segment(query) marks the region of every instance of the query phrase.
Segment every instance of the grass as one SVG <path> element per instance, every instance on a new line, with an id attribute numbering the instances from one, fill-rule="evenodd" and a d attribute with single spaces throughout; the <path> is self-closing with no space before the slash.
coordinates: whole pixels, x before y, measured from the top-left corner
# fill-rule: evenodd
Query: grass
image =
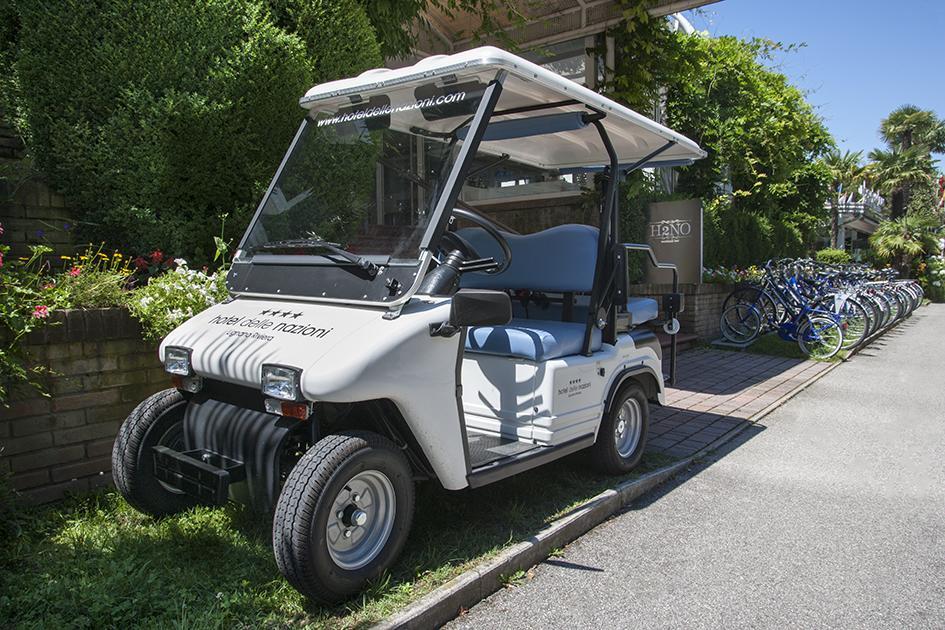
<path id="1" fill-rule="evenodd" d="M 807 356 L 800 348 L 796 341 L 786 341 L 780 338 L 777 333 L 771 332 L 758 337 L 748 346 L 743 348 L 721 345 L 706 345 L 714 349 L 752 353 L 793 359 L 832 362 L 844 360 L 850 353 L 844 349 L 829 359 L 818 359 Z"/>
<path id="2" fill-rule="evenodd" d="M 278 573 L 270 548 L 270 518 L 253 514 L 234 503 L 222 508 L 197 508 L 177 516 L 156 521 L 135 511 L 113 490 L 47 507 L 21 511 L 7 521 L 8 540 L 0 540 L 0 627 L 123 627 L 212 628 L 296 626 L 342 628 L 361 628 L 380 620 L 511 544 L 519 542 L 606 488 L 675 461 L 666 456 L 647 454 L 637 472 L 621 479 L 590 473 L 579 454 L 478 490 L 447 492 L 428 482 L 419 486 L 413 531 L 399 562 L 360 596 L 333 608 L 315 607 L 291 588 Z M 510 585 L 521 581 L 510 575 Z"/>

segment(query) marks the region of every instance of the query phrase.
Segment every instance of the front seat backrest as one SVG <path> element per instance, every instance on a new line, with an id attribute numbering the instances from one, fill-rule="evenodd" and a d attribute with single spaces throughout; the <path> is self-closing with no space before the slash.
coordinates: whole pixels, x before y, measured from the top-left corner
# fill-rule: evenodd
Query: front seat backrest
<path id="1" fill-rule="evenodd" d="M 564 224 L 531 234 L 516 235 L 503 232 L 513 253 L 512 264 L 500 274 L 466 273 L 461 277 L 461 287 L 487 289 L 526 289 L 551 292 L 592 292 L 596 265 L 599 231 L 596 227 L 579 224 Z M 480 227 L 458 229 L 458 234 L 470 242 L 481 256 L 502 259 L 501 250 L 494 240 Z"/>

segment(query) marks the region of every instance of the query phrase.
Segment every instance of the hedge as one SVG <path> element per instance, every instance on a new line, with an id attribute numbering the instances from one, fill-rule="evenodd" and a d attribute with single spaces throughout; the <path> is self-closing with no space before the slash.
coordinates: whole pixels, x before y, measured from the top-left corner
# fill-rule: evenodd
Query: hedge
<path id="1" fill-rule="evenodd" d="M 238 234 L 274 171 L 304 113 L 297 100 L 311 85 L 381 65 L 379 47 L 363 9 L 355 0 L 207 0 L 196 2 L 189 0 L 61 0 L 53 4 L 39 0 L 15 0 L 20 25 L 14 67 L 19 88 L 15 104 L 18 121 L 39 170 L 80 209 L 80 235 L 133 254 L 158 249 L 205 263 L 213 250 L 212 236 L 219 228 L 218 215 L 231 212 L 232 236 Z"/>

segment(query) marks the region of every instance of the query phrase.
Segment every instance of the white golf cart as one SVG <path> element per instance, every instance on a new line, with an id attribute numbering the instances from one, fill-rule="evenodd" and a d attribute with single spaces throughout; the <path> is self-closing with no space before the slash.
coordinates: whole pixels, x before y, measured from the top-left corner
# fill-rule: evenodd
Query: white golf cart
<path id="1" fill-rule="evenodd" d="M 647 441 L 648 402 L 663 402 L 661 345 L 647 326 L 658 318 L 658 302 L 626 296 L 627 249 L 647 249 L 618 242 L 618 182 L 629 169 L 690 162 L 705 155 L 694 142 L 542 67 L 495 48 L 485 47 L 394 70 L 380 69 L 312 88 L 300 101 L 308 112 L 240 244 L 228 277 L 231 298 L 184 323 L 161 343 L 160 357 L 175 386 L 142 402 L 123 424 L 112 454 L 116 486 L 134 507 L 155 516 L 234 499 L 273 513 L 273 547 L 278 566 L 293 586 L 314 599 L 330 602 L 352 595 L 393 563 L 407 539 L 414 507 L 414 481 L 430 479 L 451 490 L 482 486 L 583 449 L 599 468 L 619 475 L 638 464 Z M 683 308 L 676 292 L 663 298 L 665 320 Z M 589 210 L 582 189 L 598 181 L 601 201 Z"/>

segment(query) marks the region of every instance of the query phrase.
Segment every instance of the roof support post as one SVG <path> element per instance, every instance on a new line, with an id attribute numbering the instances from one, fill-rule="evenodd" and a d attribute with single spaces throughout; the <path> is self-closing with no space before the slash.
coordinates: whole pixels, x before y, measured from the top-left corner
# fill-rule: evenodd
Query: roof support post
<path id="1" fill-rule="evenodd" d="M 502 84 L 507 74 L 503 69 L 486 87 L 478 108 L 470 124 L 469 132 L 459 152 L 451 170 L 443 185 L 443 191 L 436 203 L 431 220 L 431 225 L 426 232 L 420 245 L 421 250 L 429 250 L 437 243 L 445 230 L 453 208 L 459 196 L 465 178 L 502 91 Z"/>
<path id="2" fill-rule="evenodd" d="M 613 227 L 616 223 L 616 216 L 619 167 L 619 159 L 600 117 L 590 121 L 596 128 L 610 160 L 608 169 L 609 179 L 599 216 L 599 229 L 597 259 L 591 296 L 588 311 L 582 349 L 584 355 L 590 355 L 592 343 L 594 326 L 600 327 L 600 319 L 599 311 L 602 305 L 606 303 L 612 306 L 613 300 L 614 245 L 615 235 Z M 604 319 L 604 328 L 610 319 L 609 312 Z M 602 282 L 605 277 L 612 278 L 609 282 Z"/>

